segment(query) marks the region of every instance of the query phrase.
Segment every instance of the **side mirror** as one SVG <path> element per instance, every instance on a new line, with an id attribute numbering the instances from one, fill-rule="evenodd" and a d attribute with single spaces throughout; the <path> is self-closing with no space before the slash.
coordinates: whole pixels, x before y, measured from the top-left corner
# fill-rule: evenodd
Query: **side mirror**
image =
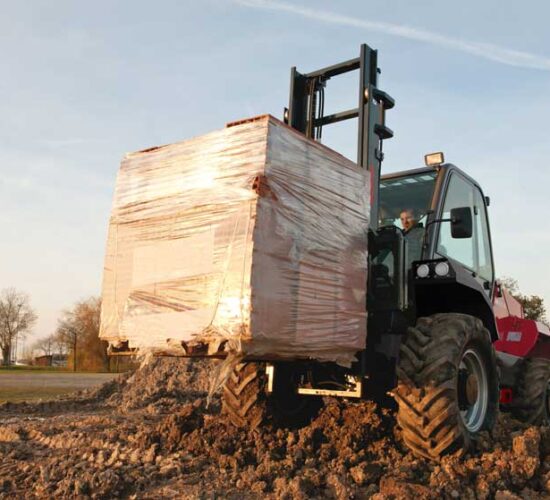
<path id="1" fill-rule="evenodd" d="M 471 238 L 473 233 L 472 211 L 470 207 L 458 207 L 456 208 L 452 208 L 450 213 L 451 221 L 451 234 L 452 238 L 463 239 Z"/>

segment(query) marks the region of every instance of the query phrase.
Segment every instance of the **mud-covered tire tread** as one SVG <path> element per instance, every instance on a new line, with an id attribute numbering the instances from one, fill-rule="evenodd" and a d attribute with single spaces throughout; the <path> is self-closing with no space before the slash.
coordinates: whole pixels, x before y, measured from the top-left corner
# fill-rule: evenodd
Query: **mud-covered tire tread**
<path id="1" fill-rule="evenodd" d="M 322 398 L 310 396 L 291 396 L 292 387 L 276 384 L 272 393 L 268 394 L 266 390 L 267 376 L 264 363 L 247 362 L 237 365 L 224 385 L 222 397 L 222 411 L 234 426 L 251 430 L 255 430 L 264 425 L 269 424 L 279 427 L 298 428 L 308 424 L 318 413 L 322 405 Z M 289 400 L 295 403 L 294 407 L 289 408 L 287 404 Z"/>
<path id="2" fill-rule="evenodd" d="M 240 428 L 246 428 L 254 430 L 260 427 L 265 421 L 267 414 L 265 385 L 267 378 L 264 365 L 258 363 L 248 362 L 237 365 L 224 385 L 222 399 L 222 411 L 233 425 Z"/>
<path id="3" fill-rule="evenodd" d="M 488 332 L 479 319 L 468 315 L 453 313 L 445 313 L 419 319 L 415 327 L 409 328 L 400 348 L 400 357 L 397 367 L 398 385 L 394 393 L 398 406 L 397 421 L 402 430 L 403 441 L 416 455 L 432 460 L 438 460 L 444 455 L 455 452 L 461 455 L 470 445 L 472 437 L 462 422 L 458 402 L 456 379 L 462 353 L 467 346 L 476 345 L 482 352 L 487 361 L 489 382 L 489 401 L 486 418 L 482 429 L 491 429 L 495 421 L 498 408 L 498 380 L 495 355 Z"/>
<path id="4" fill-rule="evenodd" d="M 550 361 L 542 358 L 529 358 L 522 361 L 519 367 L 517 383 L 513 390 L 514 396 L 514 401 L 510 408 L 514 417 L 524 422 L 541 425 L 546 425 L 550 424 L 549 416 L 545 408 L 546 389 L 550 378 Z"/>

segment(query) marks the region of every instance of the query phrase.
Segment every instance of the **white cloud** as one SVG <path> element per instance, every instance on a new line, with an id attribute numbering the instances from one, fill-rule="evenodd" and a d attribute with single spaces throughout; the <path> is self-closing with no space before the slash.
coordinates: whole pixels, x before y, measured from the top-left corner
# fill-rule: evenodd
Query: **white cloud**
<path id="1" fill-rule="evenodd" d="M 232 0 L 242 6 L 288 12 L 327 23 L 360 28 L 408 39 L 427 43 L 467 53 L 496 62 L 512 66 L 550 71 L 550 58 L 508 48 L 488 43 L 464 40 L 404 25 L 358 19 L 333 12 L 314 9 L 283 2 L 268 0 Z"/>

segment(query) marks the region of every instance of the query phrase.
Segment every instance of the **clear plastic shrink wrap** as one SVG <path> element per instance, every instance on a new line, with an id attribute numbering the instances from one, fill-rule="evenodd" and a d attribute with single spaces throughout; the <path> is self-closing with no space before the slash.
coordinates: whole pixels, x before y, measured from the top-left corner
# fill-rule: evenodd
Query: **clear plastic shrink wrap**
<path id="1" fill-rule="evenodd" d="M 366 344 L 367 229 L 369 221 L 369 173 L 330 149 L 308 139 L 272 117 L 264 116 L 232 124 L 225 129 L 186 141 L 126 155 L 118 175 L 110 222 L 104 272 L 100 337 L 116 347 L 127 341 L 128 347 L 166 353 L 183 354 L 191 352 L 193 344 L 208 345 L 208 354 L 226 351 L 266 359 L 315 359 L 348 365 Z"/>

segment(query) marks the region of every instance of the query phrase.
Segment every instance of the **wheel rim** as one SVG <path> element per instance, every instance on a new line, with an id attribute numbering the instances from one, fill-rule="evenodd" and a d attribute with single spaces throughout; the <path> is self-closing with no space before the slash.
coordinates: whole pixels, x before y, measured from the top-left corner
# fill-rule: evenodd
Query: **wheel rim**
<path id="1" fill-rule="evenodd" d="M 488 403 L 488 379 L 486 369 L 481 356 L 476 350 L 471 348 L 464 351 L 459 366 L 459 371 L 457 384 L 458 400 L 461 418 L 468 431 L 473 433 L 479 431 L 483 424 L 487 413 Z"/>

